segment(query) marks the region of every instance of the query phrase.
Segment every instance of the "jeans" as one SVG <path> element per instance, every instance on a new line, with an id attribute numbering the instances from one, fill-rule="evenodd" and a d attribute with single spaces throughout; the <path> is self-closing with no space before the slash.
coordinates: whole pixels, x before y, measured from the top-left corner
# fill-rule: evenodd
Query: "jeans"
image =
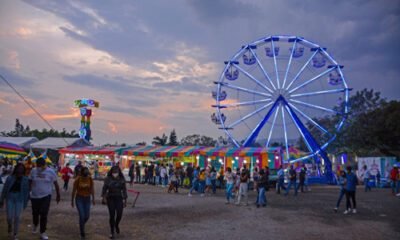
<path id="1" fill-rule="evenodd" d="M 370 191 L 371 191 L 371 187 L 369 185 L 369 179 L 368 178 L 364 178 L 364 180 L 365 192 Z"/>
<path id="2" fill-rule="evenodd" d="M 258 194 L 257 205 L 266 205 L 266 194 L 265 194 L 266 192 L 264 187 L 259 187 L 258 190 Z"/>
<path id="3" fill-rule="evenodd" d="M 234 185 L 233 183 L 229 183 L 229 185 L 227 182 L 226 187 L 226 198 L 228 202 L 229 202 L 232 197 L 232 190 L 234 186 Z"/>
<path id="4" fill-rule="evenodd" d="M 391 183 L 392 193 L 395 194 L 397 193 L 397 182 L 396 181 L 392 181 Z"/>
<path id="5" fill-rule="evenodd" d="M 351 209 L 350 198 L 352 201 L 353 205 L 353 209 L 356 209 L 356 204 L 355 193 L 357 192 L 353 191 L 346 191 L 346 208 L 347 210 Z"/>
<path id="6" fill-rule="evenodd" d="M 123 208 L 123 198 L 121 197 L 108 197 L 107 200 L 107 204 L 109 212 L 109 221 L 111 232 L 113 235 L 116 228 L 119 228 L 119 224 L 122 218 Z"/>
<path id="7" fill-rule="evenodd" d="M 33 224 L 34 226 L 38 226 L 39 222 L 39 216 L 40 218 L 40 233 L 44 233 L 46 230 L 47 222 L 47 218 L 50 206 L 51 198 L 51 194 L 47 196 L 42 198 L 32 198 L 31 200 L 32 206 Z"/>
<path id="8" fill-rule="evenodd" d="M 20 192 L 9 192 L 7 198 L 6 202 L 7 204 L 7 222 L 10 227 L 14 222 L 14 230 L 13 232 L 15 236 L 18 232 L 19 224 L 20 220 L 20 216 L 23 210 L 24 202 L 17 199 L 23 199 L 18 195 L 23 194 Z"/>
<path id="9" fill-rule="evenodd" d="M 281 190 L 282 188 L 282 190 L 286 190 L 286 187 L 284 185 L 284 178 L 279 178 L 277 184 L 278 185 L 277 188 L 277 193 L 280 194 Z"/>
<path id="10" fill-rule="evenodd" d="M 289 195 L 288 194 L 292 185 L 294 186 L 295 192 L 295 197 L 297 194 L 297 185 L 296 181 L 290 181 L 287 187 L 285 195 Z"/>
<path id="11" fill-rule="evenodd" d="M 247 205 L 248 203 L 248 183 L 240 183 L 239 190 L 239 192 L 237 204 L 240 204 L 242 195 L 245 197 L 246 203 Z"/>
<path id="12" fill-rule="evenodd" d="M 212 187 L 212 191 L 215 195 L 216 191 L 216 180 L 211 180 Z"/>
<path id="13" fill-rule="evenodd" d="M 160 183 L 160 176 L 156 176 L 155 179 L 155 185 L 159 185 Z"/>
<path id="14" fill-rule="evenodd" d="M 299 185 L 297 187 L 296 192 L 298 192 L 299 188 L 301 192 L 304 192 L 304 180 L 300 180 L 299 183 Z"/>
<path id="15" fill-rule="evenodd" d="M 141 177 L 140 173 L 136 173 L 136 181 L 137 183 L 141 183 Z"/>
<path id="16" fill-rule="evenodd" d="M 195 190 L 197 186 L 198 182 L 196 179 L 194 180 L 193 181 L 192 186 L 190 190 L 190 194 L 192 194 L 193 190 Z"/>
<path id="17" fill-rule="evenodd" d="M 341 189 L 340 192 L 338 200 L 336 206 L 336 208 L 339 208 L 341 201 L 346 192 L 345 193 L 345 189 Z"/>
<path id="18" fill-rule="evenodd" d="M 205 188 L 205 181 L 199 181 L 199 192 L 202 194 L 204 194 Z"/>
<path id="19" fill-rule="evenodd" d="M 79 196 L 77 195 L 75 199 L 76 206 L 79 214 L 79 224 L 81 237 L 85 235 L 85 225 L 88 220 L 90 216 L 90 207 L 91 205 L 90 196 L 86 197 Z"/>

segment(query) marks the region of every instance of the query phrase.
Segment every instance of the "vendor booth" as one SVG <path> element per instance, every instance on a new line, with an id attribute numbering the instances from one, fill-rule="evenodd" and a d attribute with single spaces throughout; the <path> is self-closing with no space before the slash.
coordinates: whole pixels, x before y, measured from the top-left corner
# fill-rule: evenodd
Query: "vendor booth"
<path id="1" fill-rule="evenodd" d="M 113 146 L 115 147 L 105 147 L 87 146 L 82 147 L 67 147 L 59 150 L 60 156 L 59 161 L 59 165 L 63 166 L 69 162 L 71 169 L 80 161 L 87 166 L 92 170 L 94 166 L 95 162 L 97 162 L 99 169 L 99 175 L 105 175 L 112 166 L 119 162 L 119 153 L 128 147 Z"/>

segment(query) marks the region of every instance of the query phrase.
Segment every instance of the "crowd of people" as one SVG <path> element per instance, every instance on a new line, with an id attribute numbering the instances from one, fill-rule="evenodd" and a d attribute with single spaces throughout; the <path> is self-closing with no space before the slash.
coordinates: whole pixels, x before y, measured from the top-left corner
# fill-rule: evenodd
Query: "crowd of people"
<path id="1" fill-rule="evenodd" d="M 81 240 L 86 238 L 85 225 L 89 219 L 91 207 L 95 205 L 95 191 L 93 178 L 90 170 L 80 162 L 72 169 L 68 163 L 61 169 L 48 167 L 44 158 L 38 158 L 34 164 L 28 157 L 25 162 L 18 162 L 14 167 L 9 160 L 0 162 L 0 182 L 5 174 L 7 175 L 0 198 L 0 207 L 6 204 L 8 232 L 14 239 L 18 239 L 18 232 L 21 214 L 31 201 L 32 212 L 32 233 L 39 233 L 42 240 L 48 239 L 47 230 L 47 220 L 54 188 L 56 194 L 55 201 L 60 203 L 60 190 L 57 179 L 59 173 L 64 183 L 62 190 L 69 191 L 69 181 L 73 180 L 71 199 L 71 206 L 77 209 L 79 217 L 79 228 Z M 218 173 L 213 166 L 203 168 L 195 167 L 190 164 L 185 167 L 165 164 L 141 166 L 140 164 L 132 164 L 129 169 L 129 184 L 137 183 L 150 184 L 164 188 L 169 193 L 173 192 L 178 193 L 180 188 L 188 188 L 188 197 L 192 197 L 195 193 L 202 197 L 215 195 L 218 188 L 225 191 L 226 204 L 249 205 L 249 192 L 251 187 L 257 194 L 254 202 L 257 207 L 266 207 L 268 203 L 266 193 L 271 187 L 269 167 L 261 168 L 254 167 L 252 174 L 245 164 L 240 168 L 233 170 L 228 167 L 225 172 L 221 169 Z M 122 218 L 123 210 L 127 205 L 127 182 L 118 164 L 110 169 L 104 180 L 101 195 L 101 203 L 107 205 L 109 214 L 110 238 L 113 239 L 120 231 L 119 224 Z M 297 172 L 292 164 L 286 172 L 281 165 L 278 170 L 275 191 L 287 197 L 292 187 L 296 197 L 299 192 L 310 191 L 307 176 L 307 169 L 304 165 Z M 333 211 L 337 212 L 344 195 L 346 198 L 346 206 L 344 214 L 357 213 L 356 194 L 358 179 L 352 168 L 348 166 L 346 170 L 340 171 L 337 180 L 340 187 L 339 196 Z M 391 187 L 393 195 L 400 196 L 400 177 L 399 170 L 396 165 L 390 172 Z M 368 181 L 370 173 L 365 165 L 362 177 L 365 191 L 370 192 L 371 188 Z M 287 178 L 287 185 L 284 183 Z"/>
<path id="2" fill-rule="evenodd" d="M 18 233 L 21 213 L 28 205 L 29 200 L 31 201 L 32 215 L 32 233 L 35 234 L 39 233 L 42 240 L 50 239 L 46 233 L 47 227 L 47 221 L 54 187 L 56 194 L 55 199 L 58 205 L 60 201 L 60 190 L 57 179 L 58 178 L 56 170 L 47 166 L 46 161 L 42 158 L 38 158 L 34 165 L 29 161 L 19 162 L 14 166 L 10 168 L 4 168 L 4 161 L 2 164 L 2 171 L 0 179 L 5 175 L 7 175 L 0 198 L 0 207 L 6 206 L 7 221 L 9 234 L 14 240 L 18 239 Z M 95 196 L 93 179 L 88 168 L 80 163 L 73 169 L 64 168 L 60 171 L 64 184 L 63 189 L 67 192 L 70 179 L 74 179 L 71 200 L 71 207 L 76 207 L 79 217 L 79 227 L 81 240 L 86 238 L 85 229 L 85 225 L 89 219 L 91 206 L 95 204 Z M 110 239 L 114 239 L 116 234 L 120 234 L 119 224 L 122 218 L 123 210 L 127 204 L 127 198 L 126 181 L 119 166 L 115 166 L 110 169 L 104 181 L 101 196 L 101 203 L 108 206 L 110 231 Z M 29 170 L 29 164 L 31 164 L 31 168 Z"/>

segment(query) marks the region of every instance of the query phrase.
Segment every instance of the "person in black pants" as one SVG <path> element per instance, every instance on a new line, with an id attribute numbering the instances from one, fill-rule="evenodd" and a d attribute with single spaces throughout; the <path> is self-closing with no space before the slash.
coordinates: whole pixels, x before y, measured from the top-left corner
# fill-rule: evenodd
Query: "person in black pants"
<path id="1" fill-rule="evenodd" d="M 107 204 L 109 212 L 109 222 L 111 231 L 110 240 L 115 238 L 114 231 L 118 234 L 120 233 L 119 224 L 122 218 L 123 209 L 127 204 L 127 193 L 125 179 L 119 167 L 114 165 L 108 173 L 103 185 L 102 194 L 102 204 Z"/>

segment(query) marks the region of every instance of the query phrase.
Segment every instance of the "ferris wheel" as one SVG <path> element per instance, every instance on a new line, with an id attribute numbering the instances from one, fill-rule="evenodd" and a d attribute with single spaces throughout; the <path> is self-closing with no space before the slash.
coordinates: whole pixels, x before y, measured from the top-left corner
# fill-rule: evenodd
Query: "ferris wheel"
<path id="1" fill-rule="evenodd" d="M 309 158 L 317 158 L 321 157 L 330 163 L 324 150 L 336 137 L 337 133 L 341 130 L 349 109 L 348 102 L 350 89 L 346 82 L 342 71 L 343 67 L 328 53 L 326 48 L 300 37 L 299 36 L 268 36 L 243 46 L 230 60 L 225 62 L 225 66 L 213 92 L 212 96 L 216 101 L 214 106 L 215 110 L 210 119 L 220 127 L 226 134 L 232 143 L 238 147 L 261 146 L 266 147 L 281 146 L 284 152 L 284 160 L 292 162 L 300 161 Z M 306 151 L 300 156 L 293 156 L 290 152 L 291 147 L 298 146 L 301 141 Z M 336 122 L 327 124 L 328 119 Z"/>

